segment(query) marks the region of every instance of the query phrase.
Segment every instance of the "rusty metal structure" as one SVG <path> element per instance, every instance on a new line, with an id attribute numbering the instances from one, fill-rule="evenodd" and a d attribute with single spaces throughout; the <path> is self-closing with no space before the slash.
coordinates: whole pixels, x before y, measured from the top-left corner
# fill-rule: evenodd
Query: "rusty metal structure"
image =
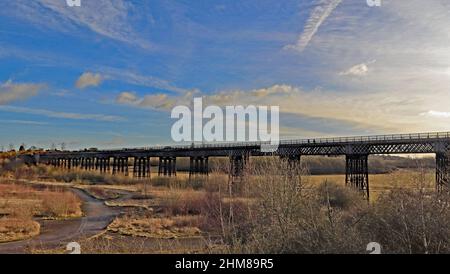
<path id="1" fill-rule="evenodd" d="M 289 140 L 281 141 L 278 148 L 275 152 L 264 152 L 260 147 L 269 144 L 260 142 L 232 143 L 217 143 L 196 145 L 155 147 L 94 151 L 50 151 L 32 156 L 23 156 L 26 161 L 34 163 L 43 163 L 67 169 L 78 168 L 86 170 L 96 170 L 103 173 L 107 172 L 118 173 L 128 175 L 131 168 L 134 176 L 138 178 L 149 178 L 151 173 L 150 158 L 159 158 L 158 176 L 176 176 L 176 159 L 182 157 L 186 157 L 190 159 L 189 177 L 198 175 L 207 176 L 209 171 L 209 157 L 228 157 L 230 162 L 229 177 L 234 182 L 239 182 L 245 174 L 246 166 L 251 157 L 268 156 L 274 156 L 286 159 L 293 164 L 298 164 L 302 156 L 316 155 L 329 156 L 346 155 L 346 185 L 359 189 L 369 198 L 369 175 L 368 156 L 378 154 L 436 154 L 436 190 L 441 191 L 449 186 L 450 170 L 450 132 L 436 132 L 431 133 L 400 134 L 311 139 Z"/>

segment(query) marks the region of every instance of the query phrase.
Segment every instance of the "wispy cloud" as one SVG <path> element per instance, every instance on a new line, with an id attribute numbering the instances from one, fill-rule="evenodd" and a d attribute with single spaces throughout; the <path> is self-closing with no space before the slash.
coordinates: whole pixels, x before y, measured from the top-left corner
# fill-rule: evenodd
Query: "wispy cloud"
<path id="1" fill-rule="evenodd" d="M 122 92 L 115 99 L 116 103 L 121 104 L 150 109 L 167 111 L 177 105 L 184 104 L 189 104 L 193 97 L 196 95 L 200 96 L 200 93 L 196 92 L 188 92 L 181 95 L 169 95 L 161 93 L 144 95 L 141 97 L 137 96 L 135 92 Z"/>
<path id="2" fill-rule="evenodd" d="M 128 83 L 145 87 L 149 87 L 177 93 L 182 94 L 192 92 L 196 92 L 191 90 L 190 90 L 176 86 L 168 81 L 160 78 L 148 75 L 144 75 L 130 71 L 120 69 L 112 68 L 102 68 L 101 71 L 105 76 L 105 78 L 112 80 L 116 80 L 123 81 Z"/>
<path id="3" fill-rule="evenodd" d="M 438 118 L 450 118 L 450 112 L 446 112 L 430 110 L 431 111 L 425 112 L 423 112 L 419 115 L 423 116 L 426 116 Z"/>
<path id="4" fill-rule="evenodd" d="M 355 76 L 359 77 L 366 76 L 369 72 L 369 65 L 375 63 L 375 60 L 373 60 L 368 62 L 355 65 L 346 70 L 339 73 L 339 75 L 348 76 Z"/>
<path id="5" fill-rule="evenodd" d="M 1 119 L 0 122 L 1 123 L 17 124 L 26 125 L 47 125 L 50 123 L 37 121 L 22 120 L 10 119 L 12 120 Z"/>
<path id="6" fill-rule="evenodd" d="M 44 84 L 29 84 L 17 83 L 19 84 L 14 83 L 9 79 L 7 82 L 0 84 L 0 105 L 6 104 L 15 101 L 19 100 L 23 100 L 37 95 L 39 91 L 45 88 L 47 86 Z"/>
<path id="7" fill-rule="evenodd" d="M 34 1 L 24 0 L 15 0 L 8 3 L 2 8 L 6 16 L 13 14 L 23 19 L 31 21 L 37 25 L 48 27 L 62 32 L 66 32 L 75 30 L 79 27 L 85 27 L 94 32 L 102 36 L 119 41 L 139 46 L 143 48 L 150 49 L 153 47 L 151 43 L 140 36 L 130 23 L 130 14 L 135 8 L 132 1 L 110 0 L 83 1 L 82 6 L 75 8 L 68 8 L 65 0 L 38 0 Z"/>
<path id="8" fill-rule="evenodd" d="M 296 44 L 289 45 L 285 46 L 285 49 L 290 49 L 302 52 L 308 45 L 321 26 L 325 21 L 341 2 L 343 0 L 319 0 L 317 6 L 313 10 L 309 17 L 305 26 L 304 27 L 303 31 L 299 37 Z"/>
<path id="9" fill-rule="evenodd" d="M 80 76 L 76 82 L 75 86 L 80 89 L 83 89 L 92 86 L 99 86 L 101 83 L 103 79 L 102 75 L 101 75 L 97 73 L 96 74 L 89 72 L 85 72 Z"/>
<path id="10" fill-rule="evenodd" d="M 106 122 L 117 122 L 126 121 L 125 118 L 119 116 L 98 114 L 88 114 L 65 112 L 60 112 L 42 109 L 37 109 L 24 107 L 10 106 L 0 106 L 0 111 L 29 114 L 36 115 L 44 116 L 52 118 L 68 119 L 77 120 L 92 120 Z"/>

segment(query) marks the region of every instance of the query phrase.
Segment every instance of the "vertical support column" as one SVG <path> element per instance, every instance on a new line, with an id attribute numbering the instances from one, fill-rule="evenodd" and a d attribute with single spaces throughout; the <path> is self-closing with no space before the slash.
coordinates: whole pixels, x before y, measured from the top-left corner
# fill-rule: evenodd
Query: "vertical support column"
<path id="1" fill-rule="evenodd" d="M 159 157 L 158 170 L 158 176 L 161 176 L 162 174 L 162 168 L 163 162 L 162 157 Z"/>
<path id="2" fill-rule="evenodd" d="M 138 177 L 138 157 L 134 157 L 133 164 L 133 177 L 136 177 L 134 178 Z"/>
<path id="3" fill-rule="evenodd" d="M 145 178 L 147 174 L 147 157 L 142 157 L 141 159 L 142 171 L 141 169 L 142 173 L 141 177 Z"/>
<path id="4" fill-rule="evenodd" d="M 151 159 L 152 158 L 148 157 L 146 159 L 147 164 L 146 167 L 147 172 L 146 177 L 151 178 Z"/>
<path id="5" fill-rule="evenodd" d="M 138 159 L 138 178 L 142 178 L 143 171 L 142 168 L 143 170 L 142 160 L 143 160 L 140 156 Z"/>
<path id="6" fill-rule="evenodd" d="M 190 161 L 189 172 L 189 179 L 191 179 L 191 178 L 194 173 L 194 157 L 190 157 Z"/>
<path id="7" fill-rule="evenodd" d="M 204 174 L 207 176 L 209 176 L 209 157 L 204 157 Z"/>
<path id="8" fill-rule="evenodd" d="M 199 170 L 199 165 L 200 165 L 199 161 L 199 157 L 195 157 L 194 169 L 194 173 L 197 174 Z"/>
<path id="9" fill-rule="evenodd" d="M 99 163 L 98 168 L 101 173 L 105 172 L 104 171 L 105 159 L 103 158 L 98 158 L 98 165 Z"/>
<path id="10" fill-rule="evenodd" d="M 172 170 L 173 176 L 175 176 L 176 178 L 177 174 L 177 168 L 176 164 L 177 160 L 176 157 L 173 157 L 172 162 Z"/>
<path id="11" fill-rule="evenodd" d="M 446 150 L 448 151 L 441 151 L 436 153 L 436 191 L 441 192 L 445 190 L 448 190 L 449 186 L 450 178 L 450 150 Z"/>
<path id="12" fill-rule="evenodd" d="M 199 157 L 199 166 L 198 173 L 200 174 L 204 174 L 204 159 L 203 157 Z"/>
<path id="13" fill-rule="evenodd" d="M 146 157 L 142 157 L 141 159 L 142 171 L 141 177 L 145 178 L 147 175 L 147 159 Z"/>
<path id="14" fill-rule="evenodd" d="M 103 158 L 97 158 L 97 163 L 96 170 L 97 170 L 102 173 L 103 169 L 102 165 L 103 163 Z"/>
<path id="15" fill-rule="evenodd" d="M 208 176 L 209 170 L 209 161 L 208 157 L 197 156 L 195 157 L 190 157 L 189 177 L 191 179 L 192 176 L 203 175 L 204 175 Z"/>
<path id="16" fill-rule="evenodd" d="M 230 172 L 229 174 L 231 184 L 241 182 L 246 172 L 246 168 L 249 158 L 248 154 L 243 154 L 245 155 L 234 155 L 230 156 Z"/>
<path id="17" fill-rule="evenodd" d="M 363 192 L 367 200 L 369 200 L 369 188 L 368 165 L 368 154 L 352 154 L 350 155 L 346 155 L 346 185 L 357 189 Z"/>
<path id="18" fill-rule="evenodd" d="M 163 158 L 163 172 L 164 176 L 167 176 L 168 174 L 168 163 L 167 158 Z"/>
<path id="19" fill-rule="evenodd" d="M 106 173 L 107 173 L 107 172 L 109 169 L 109 158 L 107 157 L 108 158 L 104 158 L 103 161 L 103 172 Z"/>
<path id="20" fill-rule="evenodd" d="M 128 157 L 124 157 L 123 162 L 123 166 L 125 174 L 125 176 L 129 176 L 129 166 Z"/>
<path id="21" fill-rule="evenodd" d="M 112 174 L 115 175 L 117 173 L 118 161 L 117 157 L 113 157 L 112 170 Z"/>
<path id="22" fill-rule="evenodd" d="M 168 158 L 167 156 L 166 161 L 167 174 L 169 177 L 172 176 L 172 160 L 169 156 Z"/>

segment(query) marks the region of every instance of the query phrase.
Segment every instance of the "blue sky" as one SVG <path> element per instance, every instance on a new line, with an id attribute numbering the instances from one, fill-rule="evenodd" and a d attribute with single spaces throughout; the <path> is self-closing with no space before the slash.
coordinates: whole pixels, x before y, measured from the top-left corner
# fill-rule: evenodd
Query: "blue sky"
<path id="1" fill-rule="evenodd" d="M 170 143 L 171 109 L 175 105 L 192 103 L 192 97 L 203 96 L 207 102 L 220 105 L 243 104 L 278 105 L 281 112 L 281 133 L 284 138 L 450 130 L 450 4 L 444 0 L 382 1 L 381 7 L 369 7 L 364 0 L 321 0 L 271 1 L 267 0 L 213 1 L 82 0 L 82 7 L 68 7 L 65 0 L 17 0 L 3 2 L 0 15 L 0 146 L 27 144 L 44 147 L 65 142 L 69 148 L 93 147 L 108 148 L 131 146 L 145 146 Z"/>

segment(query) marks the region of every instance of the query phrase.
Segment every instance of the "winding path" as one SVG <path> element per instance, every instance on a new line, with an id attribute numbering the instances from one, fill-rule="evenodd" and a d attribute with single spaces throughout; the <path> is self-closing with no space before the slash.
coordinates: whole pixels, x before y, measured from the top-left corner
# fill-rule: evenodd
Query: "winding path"
<path id="1" fill-rule="evenodd" d="M 68 220 L 50 220 L 38 221 L 41 225 L 41 234 L 33 238 L 26 240 L 0 244 L 0 254 L 11 253 L 27 253 L 30 247 L 39 248 L 43 248 L 50 249 L 64 246 L 68 243 L 84 237 L 89 237 L 97 234 L 103 231 L 119 213 L 119 209 L 106 206 L 103 201 L 98 200 L 87 194 L 82 190 L 71 187 L 71 191 L 78 195 L 83 202 L 83 211 L 85 217 Z"/>

